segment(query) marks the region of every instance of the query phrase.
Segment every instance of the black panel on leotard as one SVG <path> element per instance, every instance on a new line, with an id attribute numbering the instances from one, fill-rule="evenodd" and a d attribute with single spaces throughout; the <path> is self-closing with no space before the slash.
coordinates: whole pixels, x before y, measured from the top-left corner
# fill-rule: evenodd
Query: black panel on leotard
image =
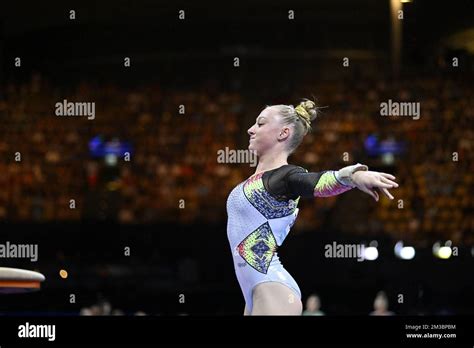
<path id="1" fill-rule="evenodd" d="M 288 164 L 272 170 L 265 172 L 262 177 L 263 183 L 267 191 L 278 200 L 294 200 L 299 197 L 308 198 L 313 197 L 314 188 L 324 172 L 309 172 L 305 169 L 299 166 Z"/>

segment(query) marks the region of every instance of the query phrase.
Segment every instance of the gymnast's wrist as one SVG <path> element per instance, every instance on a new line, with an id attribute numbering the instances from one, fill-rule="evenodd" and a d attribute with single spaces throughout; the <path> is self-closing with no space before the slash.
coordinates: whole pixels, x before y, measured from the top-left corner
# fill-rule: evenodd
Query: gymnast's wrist
<path id="1" fill-rule="evenodd" d="M 349 166 L 342 168 L 335 173 L 336 179 L 342 184 L 346 186 L 349 186 L 353 188 L 357 186 L 356 182 L 354 180 L 354 174 L 360 171 L 366 171 L 368 170 L 368 166 L 358 163 L 357 164 Z"/>

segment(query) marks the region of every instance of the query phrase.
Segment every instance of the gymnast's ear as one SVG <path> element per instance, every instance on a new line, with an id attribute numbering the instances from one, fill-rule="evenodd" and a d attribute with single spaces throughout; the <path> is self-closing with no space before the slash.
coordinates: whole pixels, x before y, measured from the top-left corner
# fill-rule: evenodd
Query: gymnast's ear
<path id="1" fill-rule="evenodd" d="M 277 137 L 279 141 L 283 141 L 287 139 L 290 135 L 290 127 L 289 127 L 286 125 L 282 127 Z"/>

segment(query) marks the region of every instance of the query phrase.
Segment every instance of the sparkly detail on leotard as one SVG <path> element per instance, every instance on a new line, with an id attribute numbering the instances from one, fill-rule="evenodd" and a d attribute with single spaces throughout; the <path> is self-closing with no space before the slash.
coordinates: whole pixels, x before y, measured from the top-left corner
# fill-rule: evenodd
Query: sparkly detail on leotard
<path id="1" fill-rule="evenodd" d="M 259 272 L 266 274 L 277 247 L 277 244 L 268 222 L 266 222 L 251 233 L 238 245 L 237 249 L 241 257 L 252 267 Z"/>
<path id="2" fill-rule="evenodd" d="M 314 197 L 327 197 L 337 195 L 345 192 L 352 189 L 352 187 L 343 184 L 339 182 L 336 178 L 334 171 L 327 171 L 321 176 L 316 185 L 314 189 Z"/>
<path id="3" fill-rule="evenodd" d="M 265 218 L 270 219 L 279 218 L 293 214 L 298 204 L 299 198 L 287 201 L 279 201 L 272 196 L 270 194 L 265 188 L 262 180 L 263 173 L 260 173 L 250 178 L 244 183 L 243 188 L 245 195 L 249 201 Z"/>

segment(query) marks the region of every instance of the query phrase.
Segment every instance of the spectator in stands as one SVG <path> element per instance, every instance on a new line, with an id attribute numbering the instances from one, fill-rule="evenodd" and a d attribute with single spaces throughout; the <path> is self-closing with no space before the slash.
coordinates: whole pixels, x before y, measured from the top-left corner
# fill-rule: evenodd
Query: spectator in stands
<path id="1" fill-rule="evenodd" d="M 322 316 L 326 314 L 324 312 L 320 310 L 321 304 L 319 296 L 317 294 L 313 294 L 308 297 L 308 298 L 306 302 L 306 308 L 303 312 L 304 317 L 305 316 Z"/>
<path id="2" fill-rule="evenodd" d="M 383 291 L 379 291 L 376 296 L 374 302 L 374 311 L 371 312 L 370 315 L 375 316 L 388 316 L 395 315 L 395 313 L 388 310 L 389 305 L 388 298 L 385 292 Z"/>

